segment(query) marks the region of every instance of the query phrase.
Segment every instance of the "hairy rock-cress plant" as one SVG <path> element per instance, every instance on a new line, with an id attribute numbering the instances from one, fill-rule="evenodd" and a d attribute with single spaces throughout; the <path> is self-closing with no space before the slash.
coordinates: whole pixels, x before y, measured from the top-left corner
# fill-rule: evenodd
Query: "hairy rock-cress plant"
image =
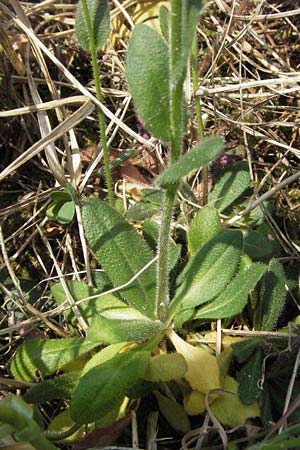
<path id="1" fill-rule="evenodd" d="M 164 7 L 161 12 L 161 34 L 143 24 L 136 25 L 129 45 L 126 63 L 126 76 L 135 107 L 146 128 L 168 148 L 169 164 L 155 181 L 155 188 L 162 192 L 161 214 L 156 251 L 110 204 L 99 199 L 86 199 L 82 206 L 83 225 L 88 243 L 104 272 L 94 278 L 94 288 L 82 282 L 70 281 L 68 287 L 88 328 L 86 336 L 55 340 L 26 341 L 17 351 L 12 361 L 11 372 L 18 379 L 34 383 L 40 376 L 44 380 L 34 385 L 25 393 L 24 399 L 31 404 L 59 398 L 71 398 L 68 412 L 75 426 L 93 423 L 98 427 L 112 423 L 124 414 L 124 399 L 130 405 L 130 400 L 154 392 L 161 411 L 177 431 L 186 432 L 190 428 L 188 416 L 202 413 L 208 407 L 223 424 L 235 426 L 260 413 L 256 395 L 245 404 L 237 394 L 238 382 L 226 374 L 231 360 L 222 353 L 218 358 L 210 348 L 192 346 L 177 334 L 184 324 L 197 320 L 206 321 L 230 318 L 242 312 L 248 300 L 249 293 L 261 279 L 259 303 L 253 318 L 257 329 L 274 327 L 284 300 L 284 275 L 280 265 L 275 259 L 268 265 L 252 261 L 253 248 L 259 237 L 265 243 L 257 247 L 268 252 L 267 239 L 256 231 L 244 233 L 238 229 L 224 229 L 218 214 L 227 208 L 242 194 L 249 184 L 249 175 L 242 162 L 225 172 L 208 197 L 209 204 L 194 216 L 187 233 L 188 262 L 177 276 L 175 284 L 170 285 L 170 275 L 177 263 L 178 247 L 170 238 L 171 222 L 178 191 L 184 178 L 194 170 L 207 165 L 223 152 L 224 144 L 222 137 L 205 137 L 187 152 L 183 152 L 183 136 L 187 129 L 188 109 L 183 90 L 188 63 L 202 4 L 202 0 L 170 0 L 170 12 Z M 108 31 L 108 3 L 104 0 L 80 0 L 76 21 L 76 31 L 80 44 L 95 57 L 95 50 L 104 44 Z M 178 403 L 159 388 L 167 382 L 174 380 L 183 395 Z M 58 282 L 52 286 L 52 293 L 58 304 L 62 304 L 66 298 L 64 290 Z M 72 330 L 76 329 L 76 316 L 71 309 L 65 313 Z M 58 372 L 56 378 L 48 380 L 43 378 Z M 222 388 L 232 393 L 222 396 Z"/>

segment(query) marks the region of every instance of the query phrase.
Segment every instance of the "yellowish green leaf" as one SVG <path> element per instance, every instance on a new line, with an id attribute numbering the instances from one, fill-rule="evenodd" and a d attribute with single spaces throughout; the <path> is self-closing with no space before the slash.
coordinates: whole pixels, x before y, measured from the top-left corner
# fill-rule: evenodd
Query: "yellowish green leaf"
<path id="1" fill-rule="evenodd" d="M 187 372 L 185 374 L 185 378 L 188 382 L 193 390 L 197 390 L 202 393 L 205 394 L 212 389 L 220 388 L 220 372 L 217 360 L 215 356 L 211 354 L 203 348 L 193 346 L 187 343 L 182 339 L 172 330 L 169 330 L 168 336 L 177 350 L 177 352 L 183 355 L 186 361 L 188 368 Z"/>
<path id="2" fill-rule="evenodd" d="M 256 417 L 260 415 L 260 409 L 257 401 L 250 405 L 245 405 L 240 399 L 238 395 L 238 384 L 236 380 L 230 376 L 226 376 L 225 381 L 224 379 L 223 389 L 227 391 L 234 393 L 222 395 L 212 404 L 211 409 L 213 413 L 222 424 L 232 427 L 243 425 L 248 418 Z"/>
<path id="3" fill-rule="evenodd" d="M 156 382 L 165 382 L 178 379 L 183 378 L 188 368 L 185 358 L 181 354 L 177 353 L 173 353 L 169 354 L 163 354 L 155 356 L 150 358 L 149 365 L 145 374 L 144 378 L 149 381 Z"/>

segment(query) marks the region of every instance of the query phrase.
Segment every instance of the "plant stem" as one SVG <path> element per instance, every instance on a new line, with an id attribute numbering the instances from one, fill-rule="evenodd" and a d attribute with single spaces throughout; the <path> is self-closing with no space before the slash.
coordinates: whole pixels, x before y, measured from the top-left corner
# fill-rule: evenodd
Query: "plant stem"
<path id="1" fill-rule="evenodd" d="M 182 80 L 178 76 L 178 62 L 180 59 L 182 44 L 181 46 L 182 32 L 182 0 L 172 0 L 171 3 L 170 37 L 170 67 L 169 65 L 170 73 L 170 114 L 171 136 L 171 147 L 170 162 L 172 163 L 176 161 L 180 155 L 182 146 L 182 115 L 183 111 L 182 102 Z"/>
<path id="2" fill-rule="evenodd" d="M 198 128 L 198 137 L 202 140 L 204 137 L 204 129 L 201 111 L 201 107 L 200 98 L 194 94 L 198 88 L 198 73 L 197 60 L 198 52 L 197 33 L 196 33 L 193 41 L 191 61 L 192 71 L 192 76 L 194 95 L 194 102 L 197 122 Z M 205 206 L 208 201 L 208 167 L 203 165 L 202 172 L 202 205 Z"/>
<path id="3" fill-rule="evenodd" d="M 97 60 L 97 52 L 95 44 L 94 37 L 93 29 L 91 21 L 87 4 L 87 0 L 82 0 L 82 7 L 87 27 L 88 33 L 90 50 L 91 54 L 91 59 L 96 92 L 96 97 L 99 102 L 103 101 L 102 100 L 102 94 L 100 82 L 100 78 Z M 99 108 L 98 116 L 100 136 L 103 152 L 104 165 L 106 182 L 108 191 L 108 198 L 110 206 L 113 206 L 113 193 L 110 170 L 109 163 L 109 154 L 107 145 L 106 132 L 105 117 L 103 111 Z"/>
<path id="4" fill-rule="evenodd" d="M 177 187 L 173 190 L 168 190 L 164 193 L 161 222 L 159 231 L 158 246 L 157 278 L 157 315 L 158 319 L 164 322 L 166 319 L 166 314 L 169 301 L 169 250 L 170 228 L 172 217 L 174 202 L 176 197 Z"/>
<path id="5" fill-rule="evenodd" d="M 175 162 L 180 156 L 182 149 L 183 115 L 182 99 L 183 93 L 183 78 L 178 76 L 178 61 L 180 60 L 182 45 L 181 46 L 182 32 L 182 0 L 171 0 L 170 41 L 170 63 L 169 67 L 170 73 L 170 83 L 169 87 L 170 105 L 171 146 L 170 147 L 170 163 Z M 157 316 L 159 320 L 166 321 L 167 308 L 169 304 L 169 245 L 170 231 L 173 209 L 177 191 L 178 185 L 166 190 L 164 194 L 162 216 L 159 234 L 158 245 L 157 284 Z"/>

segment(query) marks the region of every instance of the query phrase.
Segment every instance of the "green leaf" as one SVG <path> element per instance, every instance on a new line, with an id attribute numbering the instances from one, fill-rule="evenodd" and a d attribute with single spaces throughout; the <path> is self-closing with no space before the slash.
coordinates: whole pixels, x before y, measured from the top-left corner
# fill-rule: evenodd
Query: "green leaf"
<path id="1" fill-rule="evenodd" d="M 75 204 L 71 189 L 68 185 L 63 191 L 55 191 L 49 194 L 52 201 L 48 208 L 46 213 L 48 218 L 51 220 L 55 220 L 64 225 L 70 223 L 73 219 L 75 212 Z"/>
<path id="2" fill-rule="evenodd" d="M 50 193 L 49 196 L 53 202 L 59 203 L 62 202 L 70 201 L 72 198 L 68 190 L 64 189 L 63 191 L 55 191 Z"/>
<path id="3" fill-rule="evenodd" d="M 70 403 L 70 411 L 72 419 L 80 425 L 98 420 L 105 416 L 125 395 L 127 390 L 138 380 L 143 377 L 149 361 L 150 351 L 137 349 L 133 349 L 116 355 L 112 358 L 102 364 L 93 368 L 82 377 Z"/>
<path id="4" fill-rule="evenodd" d="M 209 204 L 216 208 L 221 212 L 228 208 L 235 200 L 239 198 L 242 193 L 248 188 L 250 181 L 250 177 L 247 164 L 248 163 L 240 162 L 231 167 L 226 169 L 226 171 L 216 183 L 213 189 L 209 194 L 208 199 Z"/>
<path id="5" fill-rule="evenodd" d="M 102 364 L 112 358 L 122 350 L 129 344 L 127 343 L 119 343 L 117 344 L 113 344 L 106 347 L 102 349 L 91 358 L 86 364 L 82 372 L 82 375 L 84 375 L 93 368 Z"/>
<path id="6" fill-rule="evenodd" d="M 101 311 L 100 315 L 95 317 L 87 335 L 89 339 L 91 339 L 91 335 L 100 342 L 112 344 L 123 342 L 142 342 L 155 336 L 161 332 L 164 328 L 164 325 L 158 320 L 151 320 L 135 309 L 124 304 L 118 307 L 114 306 L 110 306 L 106 309 Z"/>
<path id="7" fill-rule="evenodd" d="M 242 311 L 247 302 L 249 291 L 253 289 L 262 276 L 266 268 L 265 264 L 257 263 L 253 263 L 253 264 L 245 268 L 237 274 L 237 275 L 226 288 L 223 293 L 210 303 L 206 304 L 198 310 L 194 317 L 197 318 L 201 318 L 220 319 L 234 316 Z"/>
<path id="8" fill-rule="evenodd" d="M 98 345 L 96 342 L 89 342 L 83 338 L 67 338 L 65 339 L 39 340 L 27 341 L 19 347 L 13 358 L 10 370 L 15 378 L 22 380 L 29 381 L 36 380 L 38 371 L 43 376 L 49 375 L 59 369 L 66 364 L 77 357 L 89 351 Z"/>
<path id="9" fill-rule="evenodd" d="M 185 358 L 181 354 L 177 353 L 171 353 L 167 354 L 160 354 L 156 356 L 150 358 L 148 367 L 144 377 L 146 380 L 154 382 L 167 382 L 173 380 L 178 380 L 181 378 L 183 378 L 188 369 L 188 367 Z"/>
<path id="10" fill-rule="evenodd" d="M 263 234 L 257 231 L 249 230 L 243 230 L 245 247 L 244 245 L 244 251 L 254 260 L 270 257 L 273 252 L 273 245 L 271 241 Z"/>
<path id="11" fill-rule="evenodd" d="M 285 303 L 286 293 L 286 277 L 282 266 L 276 259 L 272 259 L 265 274 L 261 282 L 260 295 L 254 313 L 254 327 L 258 330 L 272 331 L 276 325 Z"/>
<path id="12" fill-rule="evenodd" d="M 137 113 L 141 118 L 145 126 L 155 137 L 167 142 L 170 140 L 169 98 L 169 84 L 168 86 L 169 74 L 168 49 L 166 44 L 160 35 L 154 30 L 143 24 L 139 24 L 135 28 L 128 48 L 126 62 L 126 75 L 129 85 L 129 89 L 134 101 Z"/>
<path id="13" fill-rule="evenodd" d="M 142 221 L 146 219 L 149 219 L 156 214 L 160 212 L 160 210 L 159 206 L 149 203 L 144 203 L 140 202 L 133 205 L 129 207 L 126 216 L 127 214 L 127 219 L 130 221 Z"/>
<path id="14" fill-rule="evenodd" d="M 260 339 L 254 338 L 256 339 L 244 339 L 238 342 L 232 344 L 232 347 L 234 354 L 235 357 L 240 364 L 244 363 L 246 361 L 253 355 L 257 348 L 260 343 Z"/>
<path id="15" fill-rule="evenodd" d="M 193 319 L 195 312 L 195 308 L 191 308 L 189 309 L 179 310 L 178 313 L 176 313 L 173 319 L 173 321 L 174 327 L 178 329 L 181 328 L 184 323 L 189 321 Z"/>
<path id="16" fill-rule="evenodd" d="M 102 267 L 112 281 L 115 287 L 125 284 L 133 277 L 148 263 L 153 259 L 154 255 L 144 240 L 139 236 L 131 225 L 126 222 L 124 218 L 106 203 L 98 199 L 89 199 L 84 203 L 82 211 L 82 218 L 87 239 L 89 244 Z M 140 276 L 128 286 L 119 292 L 128 302 L 130 306 L 134 307 L 148 317 L 152 319 L 156 318 L 156 294 L 155 290 L 156 278 L 155 265 L 153 264 L 148 268 Z"/>
<path id="17" fill-rule="evenodd" d="M 199 168 L 207 164 L 218 156 L 222 152 L 224 145 L 223 139 L 220 137 L 213 137 L 204 140 L 186 154 L 180 156 L 178 160 L 165 169 L 156 179 L 157 184 L 163 188 L 167 188 L 179 182 L 184 176 L 188 175 L 191 171 Z"/>
<path id="18" fill-rule="evenodd" d="M 158 403 L 159 408 L 162 414 L 174 430 L 180 433 L 187 433 L 191 428 L 190 422 L 187 415 L 182 406 L 174 400 L 162 395 L 159 391 L 155 391 L 155 396 Z"/>
<path id="19" fill-rule="evenodd" d="M 79 381 L 81 376 L 81 372 L 80 371 L 76 372 L 70 372 L 56 377 L 52 379 L 47 380 L 43 380 L 29 388 L 24 395 L 23 398 L 27 403 L 41 403 L 56 399 L 63 399 L 70 398 L 77 385 Z"/>
<path id="20" fill-rule="evenodd" d="M 245 404 L 249 405 L 259 398 L 262 393 L 262 389 L 259 385 L 259 381 L 261 380 L 262 376 L 262 371 L 263 357 L 262 352 L 258 348 L 250 358 L 248 362 L 243 366 L 238 375 L 239 387 L 239 394 L 241 399 Z"/>
<path id="21" fill-rule="evenodd" d="M 109 33 L 110 27 L 109 6 L 107 0 L 86 0 L 93 31 L 94 43 L 97 51 L 102 48 L 105 43 Z M 82 2 L 83 1 L 79 0 L 76 13 L 75 22 L 75 28 L 76 36 L 81 47 L 86 51 L 90 51 L 90 45 L 87 25 L 86 22 L 82 6 Z"/>
<path id="22" fill-rule="evenodd" d="M 94 298 L 78 305 L 77 307 L 80 313 L 89 326 L 104 307 L 104 310 L 109 304 L 126 305 L 114 294 L 107 294 L 98 298 Z M 90 287 L 84 282 L 73 280 L 67 282 L 68 288 L 73 298 L 76 302 L 97 294 L 98 290 Z M 60 305 L 66 301 L 66 295 L 61 283 L 56 283 L 51 286 L 51 292 L 55 299 L 58 305 Z M 77 321 L 71 308 L 64 312 L 65 317 L 74 323 L 78 322 Z"/>
<path id="23" fill-rule="evenodd" d="M 224 381 L 223 388 L 225 390 L 234 393 L 232 394 L 226 394 L 221 396 L 217 398 L 211 406 L 211 409 L 213 413 L 222 424 L 230 426 L 231 428 L 239 426 L 244 424 L 247 419 L 252 417 L 256 417 L 260 415 L 260 411 L 259 406 L 257 402 L 255 402 L 250 405 L 245 405 L 241 400 L 238 395 L 238 383 L 231 376 L 226 376 Z"/>
<path id="24" fill-rule="evenodd" d="M 159 10 L 159 16 L 160 26 L 161 32 L 163 36 L 167 43 L 169 42 L 169 38 L 170 18 L 170 12 L 168 8 L 166 6 L 162 5 Z"/>
<path id="25" fill-rule="evenodd" d="M 12 429 L 15 440 L 19 442 L 29 442 L 35 449 L 42 450 L 57 450 L 57 448 L 46 439 L 43 434 L 38 425 L 33 418 L 33 409 L 20 398 L 12 394 L 0 399 L 0 423 L 9 426 L 5 429 Z"/>
<path id="26" fill-rule="evenodd" d="M 213 207 L 207 205 L 199 210 L 192 220 L 188 229 L 187 235 L 188 245 L 188 250 L 191 256 L 192 255 L 197 252 L 200 247 L 207 242 L 213 237 L 223 231 L 223 229 L 219 215 L 217 210 Z"/>
<path id="27" fill-rule="evenodd" d="M 58 211 L 56 220 L 61 224 L 63 225 L 68 224 L 72 221 L 75 213 L 75 204 L 73 200 L 72 200 L 62 204 Z"/>
<path id="28" fill-rule="evenodd" d="M 243 243 L 242 234 L 239 230 L 229 230 L 221 233 L 215 236 L 207 243 L 200 248 L 196 254 L 192 257 L 184 270 L 179 277 L 179 282 L 183 281 L 176 293 L 175 297 L 170 306 L 170 312 L 174 312 L 174 308 L 187 309 L 197 306 L 210 300 L 220 293 L 226 286 L 235 273 L 239 264 L 240 260 Z"/>

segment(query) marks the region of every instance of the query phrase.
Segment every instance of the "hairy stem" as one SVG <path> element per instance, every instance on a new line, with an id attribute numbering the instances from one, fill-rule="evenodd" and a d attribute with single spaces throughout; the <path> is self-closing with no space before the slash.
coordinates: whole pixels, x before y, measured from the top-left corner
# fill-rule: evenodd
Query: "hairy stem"
<path id="1" fill-rule="evenodd" d="M 204 137 L 204 129 L 201 111 L 201 107 L 200 98 L 194 94 L 198 88 L 198 71 L 197 62 L 198 50 L 197 35 L 196 33 L 193 42 L 192 53 L 191 58 L 192 76 L 194 96 L 194 103 L 195 109 L 198 128 L 198 138 L 203 139 Z M 202 169 L 202 191 L 203 195 L 202 200 L 202 205 L 205 206 L 208 201 L 208 167 L 204 166 Z"/>
<path id="2" fill-rule="evenodd" d="M 167 190 L 164 194 L 162 216 L 159 233 L 158 244 L 157 282 L 157 317 L 162 321 L 166 321 L 166 314 L 169 301 L 169 250 L 170 228 L 174 203 L 177 189 L 172 190 Z"/>
<path id="3" fill-rule="evenodd" d="M 99 72 L 97 60 L 97 53 L 94 38 L 93 29 L 91 21 L 87 4 L 87 0 L 82 0 L 82 7 L 87 27 L 88 33 L 90 50 L 91 54 L 91 59 L 96 92 L 96 97 L 99 102 L 103 101 L 102 100 L 102 93 L 101 89 Z M 108 196 L 109 204 L 113 207 L 113 193 L 110 170 L 109 163 L 109 156 L 107 144 L 106 133 L 105 117 L 103 112 L 100 108 L 98 112 L 98 117 L 100 136 L 103 152 L 104 165 L 106 182 L 108 191 Z"/>
<path id="4" fill-rule="evenodd" d="M 175 162 L 180 156 L 182 149 L 183 108 L 182 106 L 183 84 L 182 78 L 178 76 L 178 62 L 181 54 L 182 44 L 181 46 L 182 34 L 182 0 L 171 0 L 170 40 L 170 63 L 169 67 L 170 73 L 170 84 L 169 88 L 170 104 L 171 145 L 170 146 L 170 163 Z M 177 191 L 178 184 L 170 189 L 167 189 L 164 194 L 162 216 L 159 234 L 158 247 L 157 280 L 157 316 L 162 322 L 167 319 L 166 314 L 170 299 L 169 296 L 169 245 L 170 231 L 173 209 Z"/>
<path id="5" fill-rule="evenodd" d="M 171 3 L 170 37 L 170 64 L 169 68 L 170 72 L 170 109 L 171 141 L 171 147 L 170 162 L 172 163 L 176 161 L 180 155 L 182 147 L 182 114 L 183 110 L 182 105 L 182 97 L 183 93 L 182 84 L 182 80 L 178 75 L 178 63 L 181 54 L 182 24 L 182 0 L 172 0 Z"/>

